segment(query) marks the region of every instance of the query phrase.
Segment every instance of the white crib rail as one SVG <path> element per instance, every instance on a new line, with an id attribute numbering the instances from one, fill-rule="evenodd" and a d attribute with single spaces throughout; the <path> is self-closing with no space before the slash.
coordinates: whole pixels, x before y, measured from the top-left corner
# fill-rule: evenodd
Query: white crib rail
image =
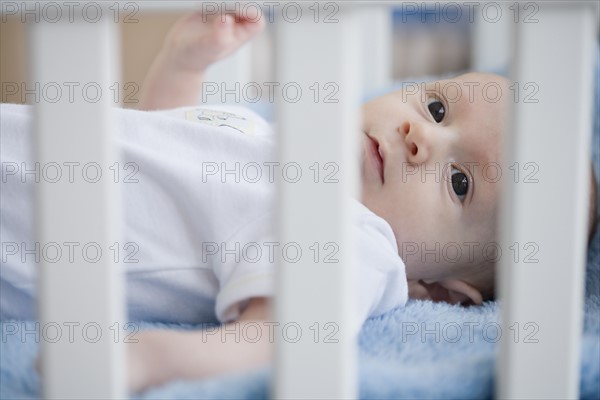
<path id="1" fill-rule="evenodd" d="M 537 22 L 516 24 L 517 33 L 514 43 L 514 77 L 521 90 L 521 96 L 515 104 L 514 128 L 508 138 L 505 152 L 507 156 L 504 183 L 504 203 L 502 245 L 504 251 L 499 268 L 500 294 L 502 301 L 502 338 L 498 370 L 497 397 L 502 398 L 578 398 L 586 235 L 586 224 L 590 171 L 589 150 L 592 127 L 594 41 L 597 33 L 597 5 L 590 3 L 555 4 L 544 2 L 535 4 L 539 9 L 535 16 Z M 521 173 L 515 184 L 515 170 Z"/>
<path id="2" fill-rule="evenodd" d="M 50 399 L 125 398 L 125 372 L 120 331 L 123 320 L 123 306 L 119 263 L 114 262 L 111 247 L 124 245 L 118 240 L 118 192 L 109 168 L 116 160 L 111 139 L 116 135 L 111 116 L 112 94 L 109 88 L 116 81 L 115 57 L 119 54 L 114 32 L 116 25 L 106 17 L 92 23 L 78 19 L 69 23 L 67 11 L 63 8 L 63 19 L 58 22 L 42 22 L 31 25 L 30 87 L 55 83 L 62 87 L 69 85 L 74 88 L 72 97 L 64 92 L 55 103 L 53 95 L 43 96 L 35 106 L 35 123 L 36 157 L 41 169 L 48 165 L 58 165 L 65 174 L 71 167 L 72 174 L 55 183 L 42 178 L 36 186 L 36 240 L 41 248 L 47 245 L 62 249 L 62 255 L 57 263 L 48 262 L 49 257 L 43 257 L 40 272 L 38 310 L 42 334 L 47 336 L 41 342 L 43 381 L 43 396 Z M 55 339 L 55 331 L 63 333 Z"/>
<path id="3" fill-rule="evenodd" d="M 353 10 L 343 10 L 337 15 L 338 23 L 317 23 L 306 17 L 295 23 L 277 20 L 277 82 L 298 85 L 303 91 L 297 102 L 279 98 L 277 105 L 277 125 L 280 138 L 280 160 L 283 166 L 297 163 L 303 176 L 301 181 L 293 182 L 295 176 L 280 181 L 278 215 L 281 243 L 298 243 L 304 254 L 300 262 L 279 260 L 275 318 L 283 325 L 298 326 L 302 333 L 299 341 L 277 338 L 276 347 L 274 397 L 286 399 L 309 398 L 355 398 L 357 394 L 356 379 L 356 324 L 351 318 L 354 301 L 354 261 L 351 223 L 350 197 L 357 194 L 356 148 L 358 137 L 358 104 L 359 58 L 355 44 L 358 40 L 358 17 Z"/>

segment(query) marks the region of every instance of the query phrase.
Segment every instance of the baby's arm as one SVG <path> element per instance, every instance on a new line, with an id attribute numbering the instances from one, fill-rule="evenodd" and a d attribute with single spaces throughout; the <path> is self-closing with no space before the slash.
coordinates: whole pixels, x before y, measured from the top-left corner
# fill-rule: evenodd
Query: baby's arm
<path id="1" fill-rule="evenodd" d="M 138 343 L 128 344 L 129 384 L 130 391 L 135 392 L 176 379 L 198 379 L 223 373 L 238 371 L 255 367 L 268 363 L 271 358 L 272 346 L 268 332 L 268 325 L 261 323 L 269 319 L 269 301 L 264 298 L 254 298 L 236 322 L 227 324 L 219 328 L 216 332 L 159 330 L 143 332 L 137 335 Z M 244 323 L 262 327 L 263 332 L 258 340 L 250 342 L 234 334 L 234 324 L 239 324 L 237 332 L 244 332 Z M 222 337 L 222 332 L 230 332 Z"/>
<path id="2" fill-rule="evenodd" d="M 178 20 L 166 37 L 164 45 L 152 65 L 142 87 L 139 108 L 143 110 L 151 110 L 166 109 L 197 104 L 201 91 L 205 72 L 209 65 L 231 54 L 262 30 L 264 23 L 261 18 L 257 21 L 249 21 L 242 15 L 204 15 L 200 12 L 191 12 Z"/>

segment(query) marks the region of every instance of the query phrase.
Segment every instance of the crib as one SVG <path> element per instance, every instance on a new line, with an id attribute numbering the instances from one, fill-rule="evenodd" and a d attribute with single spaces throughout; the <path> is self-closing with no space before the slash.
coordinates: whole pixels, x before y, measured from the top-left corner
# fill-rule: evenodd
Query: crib
<path id="1" fill-rule="evenodd" d="M 97 96 L 98 89 L 107 94 L 117 78 L 118 48 L 114 18 L 124 18 L 129 3 L 140 9 L 177 10 L 201 8 L 211 12 L 226 7 L 255 7 L 274 19 L 276 28 L 276 69 L 278 82 L 296 82 L 307 88 L 314 82 L 336 82 L 341 92 L 338 101 L 326 104 L 304 95 L 296 103 L 277 98 L 276 116 L 281 163 L 336 163 L 341 177 L 334 185 L 298 184 L 281 185 L 278 205 L 280 242 L 338 243 L 337 264 L 312 263 L 299 265 L 281 258 L 274 317 L 279 323 L 292 322 L 308 327 L 315 321 L 335 323 L 339 328 L 336 343 L 277 341 L 273 398 L 357 398 L 355 339 L 349 330 L 355 283 L 352 267 L 349 198 L 357 191 L 358 168 L 352 161 L 358 145 L 350 134 L 359 125 L 355 110 L 363 91 L 390 84 L 391 8 L 400 7 L 407 15 L 423 6 L 450 11 L 465 5 L 451 2 L 423 3 L 387 1 L 226 3 L 186 1 L 150 1 L 134 3 L 88 2 L 75 9 L 72 21 L 64 3 L 2 2 L 2 14 L 29 12 L 43 17 L 30 25 L 30 73 L 35 82 L 96 82 L 85 92 L 98 101 L 40 102 L 36 107 L 36 142 L 40 162 L 80 161 L 111 165 L 118 161 L 110 141 L 115 132 L 110 110 L 114 104 L 109 96 Z M 497 398 L 578 398 L 578 390 L 585 254 L 585 216 L 590 168 L 584 155 L 590 147 L 594 44 L 598 37 L 598 5 L 592 1 L 555 2 L 469 3 L 476 32 L 473 43 L 475 69 L 508 68 L 516 84 L 512 131 L 505 146 L 506 159 L 501 171 L 528 173 L 526 162 L 535 161 L 540 184 L 523 184 L 503 179 L 501 249 L 538 250 L 544 264 L 528 263 L 525 257 L 502 256 L 498 270 L 503 332 L 511 332 L 515 323 L 535 322 L 539 328 L 535 347 L 503 334 L 497 367 Z M 111 340 L 124 321 L 123 283 L 119 274 L 119 264 L 105 257 L 100 262 L 83 265 L 42 265 L 39 308 L 41 325 L 77 321 L 97 321 L 95 328 L 105 333 L 92 345 L 85 342 L 42 342 L 43 395 L 47 398 L 126 398 L 123 342 Z M 103 179 L 91 191 L 89 185 L 41 183 L 37 192 L 38 242 L 61 242 L 76 234 L 84 242 L 119 243 L 118 187 Z M 207 80 L 217 82 L 248 82 L 248 47 L 210 71 Z M 69 378 L 92 359 L 97 373 L 74 382 Z M 68 275 L 77 285 L 77 301 L 73 301 L 73 287 L 60 278 Z M 496 49 L 487 45 L 491 38 L 504 38 Z M 321 221 L 318 227 L 307 224 L 305 214 Z M 526 101 L 531 87 L 538 88 L 532 101 Z M 306 63 L 306 55 L 328 62 Z M 321 286 L 314 288 L 313 276 L 320 275 Z M 86 141 L 76 140 L 85 132 Z"/>

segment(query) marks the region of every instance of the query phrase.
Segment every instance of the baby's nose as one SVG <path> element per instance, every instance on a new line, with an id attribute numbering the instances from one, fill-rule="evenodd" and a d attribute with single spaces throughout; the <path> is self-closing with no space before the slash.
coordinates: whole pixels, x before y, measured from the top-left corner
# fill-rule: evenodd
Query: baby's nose
<path id="1" fill-rule="evenodd" d="M 413 136 L 409 137 L 411 130 L 411 126 L 410 122 L 406 121 L 401 124 L 397 129 L 401 136 L 402 141 L 405 143 L 409 154 L 413 156 L 417 154 L 418 148 L 415 142 Z"/>
<path id="2" fill-rule="evenodd" d="M 428 154 L 426 143 L 423 132 L 419 128 L 418 124 L 412 124 L 409 122 L 404 122 L 398 129 L 399 133 L 403 136 L 403 140 L 406 145 L 408 161 L 416 164 L 420 164 L 426 161 Z"/>

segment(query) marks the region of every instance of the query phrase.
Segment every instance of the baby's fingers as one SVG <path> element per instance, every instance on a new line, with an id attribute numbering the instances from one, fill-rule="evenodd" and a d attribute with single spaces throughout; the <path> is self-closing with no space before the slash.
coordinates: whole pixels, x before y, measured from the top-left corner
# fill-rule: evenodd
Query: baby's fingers
<path id="1" fill-rule="evenodd" d="M 249 40 L 264 29 L 265 23 L 263 17 L 259 15 L 250 15 L 246 13 L 224 14 L 223 18 L 219 18 L 220 24 L 220 29 L 231 29 L 233 34 L 238 41 L 243 42 Z"/>

